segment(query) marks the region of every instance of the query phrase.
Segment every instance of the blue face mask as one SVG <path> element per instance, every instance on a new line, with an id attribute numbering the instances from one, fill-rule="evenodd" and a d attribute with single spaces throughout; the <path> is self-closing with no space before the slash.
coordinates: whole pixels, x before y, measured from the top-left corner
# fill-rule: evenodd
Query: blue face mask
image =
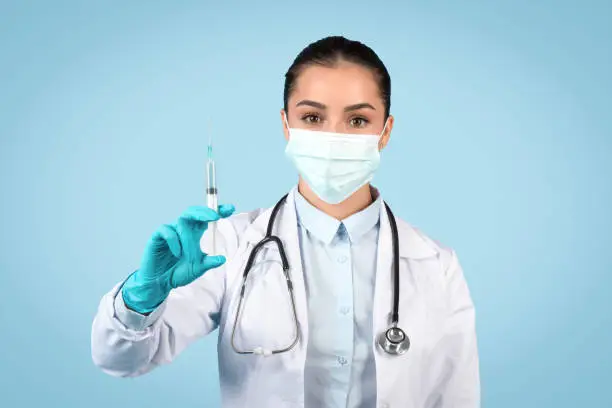
<path id="1" fill-rule="evenodd" d="M 371 181 L 379 165 L 380 160 L 379 141 L 386 128 L 387 122 L 381 135 L 347 134 L 317 131 L 295 128 L 289 128 L 289 141 L 286 147 L 285 153 L 295 166 L 301 176 L 315 194 L 324 201 L 331 204 L 337 204 L 345 200 L 363 186 Z"/>

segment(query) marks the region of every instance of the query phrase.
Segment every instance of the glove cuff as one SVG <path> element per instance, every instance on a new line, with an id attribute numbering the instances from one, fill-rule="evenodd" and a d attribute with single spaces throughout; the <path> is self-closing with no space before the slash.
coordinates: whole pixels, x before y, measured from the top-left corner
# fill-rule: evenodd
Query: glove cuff
<path id="1" fill-rule="evenodd" d="M 170 288 L 164 288 L 168 285 L 161 285 L 159 280 L 147 281 L 140 279 L 139 270 L 130 275 L 121 289 L 121 294 L 126 307 L 134 311 L 143 315 L 147 315 L 154 311 L 166 298 L 170 292 Z"/>

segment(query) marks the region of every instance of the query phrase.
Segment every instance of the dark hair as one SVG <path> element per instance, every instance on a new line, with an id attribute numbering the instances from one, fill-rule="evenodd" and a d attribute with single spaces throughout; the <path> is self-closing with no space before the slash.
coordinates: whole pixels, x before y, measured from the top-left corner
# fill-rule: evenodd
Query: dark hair
<path id="1" fill-rule="evenodd" d="M 385 120 L 389 114 L 390 108 L 391 82 L 389 74 L 385 66 L 378 56 L 372 49 L 360 42 L 347 39 L 341 36 L 330 36 L 310 44 L 299 53 L 285 75 L 284 96 L 284 108 L 287 113 L 288 109 L 288 100 L 295 86 L 295 82 L 302 69 L 309 65 L 320 65 L 328 67 L 332 67 L 340 61 L 345 61 L 355 63 L 369 68 L 375 73 L 380 90 L 380 95 L 383 101 L 385 108 Z"/>

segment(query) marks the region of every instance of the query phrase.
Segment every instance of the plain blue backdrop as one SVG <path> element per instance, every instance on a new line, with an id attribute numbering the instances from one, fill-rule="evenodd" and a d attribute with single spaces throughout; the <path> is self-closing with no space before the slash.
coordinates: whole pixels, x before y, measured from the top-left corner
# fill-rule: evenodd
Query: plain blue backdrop
<path id="1" fill-rule="evenodd" d="M 612 33 L 610 1 L 373 1 L 313 2 L 155 1 L 2 1 L 0 8 L 0 407 L 215 407 L 219 405 L 215 334 L 192 346 L 173 363 L 137 379 L 115 379 L 95 369 L 90 356 L 90 327 L 101 296 L 137 267 L 146 241 L 159 224 L 173 221 L 188 205 L 204 203 L 204 165 L 209 119 L 215 140 L 221 201 L 234 203 L 240 212 L 272 205 L 297 179 L 283 152 L 285 143 L 279 116 L 285 71 L 299 51 L 309 43 L 330 34 L 341 34 L 371 45 L 387 65 L 393 79 L 392 110 L 397 122 L 375 181 L 397 214 L 458 251 L 476 304 L 484 408 L 612 407 L 612 300 L 612 114 Z"/>

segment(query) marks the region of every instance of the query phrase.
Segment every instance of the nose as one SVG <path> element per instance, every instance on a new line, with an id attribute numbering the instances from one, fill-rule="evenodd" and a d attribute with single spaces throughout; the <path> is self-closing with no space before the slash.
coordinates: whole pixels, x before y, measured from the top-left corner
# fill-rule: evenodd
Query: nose
<path id="1" fill-rule="evenodd" d="M 329 131 L 337 133 L 343 133 L 345 130 L 344 123 L 340 120 L 336 120 L 338 121 L 331 122 Z"/>

